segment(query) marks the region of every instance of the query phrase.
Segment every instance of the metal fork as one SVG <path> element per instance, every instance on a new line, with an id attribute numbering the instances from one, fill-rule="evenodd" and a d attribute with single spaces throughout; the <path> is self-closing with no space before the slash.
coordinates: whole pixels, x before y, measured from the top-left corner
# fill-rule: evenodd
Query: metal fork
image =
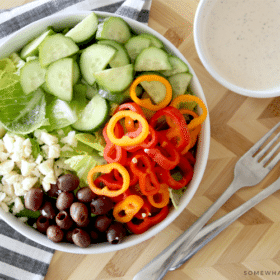
<path id="1" fill-rule="evenodd" d="M 280 143 L 276 144 L 268 153 L 268 151 L 278 139 L 280 135 L 279 133 L 264 147 L 260 150 L 263 145 L 268 139 L 280 126 L 280 122 L 264 136 L 248 151 L 239 159 L 235 166 L 234 173 L 234 178 L 231 184 L 217 200 L 195 223 L 171 244 L 134 276 L 133 280 L 161 280 L 173 265 L 179 255 L 192 241 L 201 229 L 217 211 L 233 194 L 243 187 L 248 186 L 253 186 L 262 181 L 277 163 L 280 158 L 279 154 L 268 163 L 268 162 L 274 155 L 280 146 Z"/>

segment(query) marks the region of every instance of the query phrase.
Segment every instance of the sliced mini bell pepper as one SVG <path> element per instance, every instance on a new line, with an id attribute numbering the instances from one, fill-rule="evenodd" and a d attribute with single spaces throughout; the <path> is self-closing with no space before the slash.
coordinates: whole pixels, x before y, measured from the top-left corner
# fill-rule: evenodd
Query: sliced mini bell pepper
<path id="1" fill-rule="evenodd" d="M 123 110 L 129 110 L 135 112 L 139 114 L 143 117 L 145 118 L 145 116 L 140 106 L 137 104 L 133 102 L 126 102 L 128 103 L 124 103 L 119 106 L 114 113 L 116 113 Z M 135 131 L 136 130 L 134 121 L 132 118 L 128 117 L 126 117 L 125 120 L 125 126 L 128 132 L 133 131 Z"/>
<path id="2" fill-rule="evenodd" d="M 126 163 L 127 159 L 127 151 L 121 147 L 114 144 L 109 140 L 107 133 L 107 125 L 106 125 L 103 130 L 103 135 L 106 142 L 106 145 L 103 152 L 103 156 L 105 160 L 109 163 L 112 163 L 117 162 L 123 165 Z M 115 134 L 117 138 L 118 138 L 122 137 L 124 133 L 122 127 L 120 123 L 117 123 L 115 127 Z"/>
<path id="3" fill-rule="evenodd" d="M 126 224 L 128 228 L 132 233 L 137 234 L 141 234 L 148 230 L 148 229 L 164 220 L 167 216 L 169 212 L 169 210 L 168 206 L 164 206 L 166 207 L 161 208 L 159 212 L 156 214 L 152 216 L 148 216 L 143 219 L 133 219 L 127 223 Z"/>
<path id="4" fill-rule="evenodd" d="M 167 205 L 168 205 L 170 197 L 169 194 L 168 185 L 166 184 L 160 184 L 160 189 L 157 193 L 153 195 L 147 196 L 148 200 L 152 206 L 153 206 L 157 208 L 162 208 Z"/>
<path id="5" fill-rule="evenodd" d="M 184 156 L 189 162 L 192 166 L 194 166 L 196 161 L 196 160 L 192 153 L 188 151 L 185 155 L 184 153 Z"/>
<path id="6" fill-rule="evenodd" d="M 162 173 L 162 177 L 164 181 L 170 188 L 175 189 L 180 189 L 187 185 L 191 180 L 193 176 L 193 168 L 188 160 L 183 156 L 180 156 L 180 161 L 178 165 L 178 170 L 176 170 L 176 168 L 173 170 L 166 171 Z M 180 180 L 176 180 L 171 174 L 175 174 L 175 171 L 179 172 L 180 176 Z"/>
<path id="7" fill-rule="evenodd" d="M 188 94 L 184 95 L 180 95 L 175 98 L 171 103 L 171 106 L 176 108 L 179 109 L 180 109 L 180 105 L 183 103 L 190 102 L 196 102 L 202 110 L 202 114 L 198 117 L 193 119 L 188 125 L 189 130 L 192 130 L 199 125 L 203 123 L 207 116 L 207 109 L 204 103 L 201 99 L 196 96 Z"/>
<path id="8" fill-rule="evenodd" d="M 141 75 L 133 81 L 131 85 L 129 90 L 131 99 L 136 103 L 141 106 L 148 109 L 153 111 L 157 111 L 167 106 L 170 102 L 172 98 L 172 88 L 168 80 L 161 76 L 157 75 Z M 164 99 L 158 104 L 153 104 L 150 98 L 140 99 L 138 97 L 136 93 L 136 88 L 139 83 L 143 82 L 144 81 L 150 82 L 152 81 L 156 81 L 160 82 L 165 86 L 166 90 L 166 94 Z"/>
<path id="9" fill-rule="evenodd" d="M 127 146 L 123 148 L 127 150 L 127 151 L 132 152 L 132 153 L 137 151 L 138 150 L 142 149 L 146 149 L 155 147 L 158 142 L 158 135 L 156 131 L 149 125 L 149 133 L 147 137 L 141 144 L 133 146 Z"/>
<path id="10" fill-rule="evenodd" d="M 152 215 L 152 208 L 153 208 L 149 201 L 148 201 L 147 197 L 143 197 L 144 203 L 140 210 L 136 213 L 134 217 L 141 220 L 141 219 L 145 219 L 147 217 Z"/>
<path id="11" fill-rule="evenodd" d="M 158 133 L 158 144 L 153 148 L 148 148 L 144 149 L 144 152 L 152 159 L 163 168 L 166 170 L 170 170 L 174 168 L 179 163 L 180 157 L 179 153 L 178 152 L 174 146 L 162 133 Z"/>
<path id="12" fill-rule="evenodd" d="M 125 111 L 120 111 L 113 115 L 109 121 L 108 123 L 107 130 L 106 130 L 109 140 L 114 144 L 120 146 L 131 146 L 136 145 L 141 143 L 145 140 L 149 133 L 149 125 L 146 119 L 139 114 L 132 111 L 124 110 Z M 114 131 L 117 124 L 121 119 L 125 118 L 129 117 L 139 122 L 139 127 L 136 131 L 126 133 L 125 135 L 120 138 L 117 138 Z"/>
<path id="13" fill-rule="evenodd" d="M 96 178 L 94 182 L 96 186 L 103 184 L 103 185 L 108 187 L 111 190 L 117 190 L 121 189 L 122 185 L 123 185 L 123 181 L 121 175 L 120 177 L 118 172 L 114 172 L 117 170 L 115 169 L 113 169 L 110 173 L 104 174 L 103 174 L 97 178 Z M 116 175 L 118 176 L 115 176 Z"/>
<path id="14" fill-rule="evenodd" d="M 135 173 L 138 178 L 139 182 L 139 186 L 142 193 L 142 194 L 147 195 L 152 195 L 158 192 L 160 188 L 160 185 L 156 176 L 153 170 L 153 164 L 150 158 L 143 152 L 136 152 L 133 156 L 133 157 L 130 163 L 131 171 Z"/>
<path id="15" fill-rule="evenodd" d="M 198 135 L 200 133 L 201 129 L 201 125 L 200 124 L 192 130 L 190 130 L 191 141 L 190 142 L 181 153 L 181 154 L 185 154 L 195 145 L 197 141 Z"/>
<path id="16" fill-rule="evenodd" d="M 118 202 L 115 206 L 113 210 L 113 215 L 114 217 L 118 222 L 125 223 L 129 222 L 139 210 L 140 210 L 144 203 L 143 199 L 140 196 L 136 195 L 129 195 L 122 201 Z"/>
<path id="17" fill-rule="evenodd" d="M 168 117 L 173 121 L 174 125 L 168 129 L 166 130 L 162 130 L 162 133 L 165 133 L 166 137 L 175 145 L 176 149 L 180 152 L 188 145 L 191 139 L 190 138 L 190 134 L 183 115 L 181 114 L 179 110 L 173 107 L 169 106 L 168 106 L 156 112 L 149 122 L 152 127 L 156 130 L 157 124 L 158 124 L 158 120 L 162 118 L 163 117 Z"/>
<path id="18" fill-rule="evenodd" d="M 129 187 L 130 181 L 130 177 L 128 172 L 125 167 L 118 163 L 108 163 L 110 164 L 96 166 L 90 170 L 88 174 L 87 179 L 89 186 L 94 193 L 98 195 L 102 195 L 106 196 L 113 197 L 117 196 L 125 192 Z M 98 176 L 99 173 L 106 174 L 110 173 L 113 169 L 115 169 L 119 172 L 122 177 L 123 183 L 120 189 L 115 190 L 111 190 L 108 186 L 105 185 L 105 186 L 101 188 L 95 184 L 95 180 L 99 177 Z"/>

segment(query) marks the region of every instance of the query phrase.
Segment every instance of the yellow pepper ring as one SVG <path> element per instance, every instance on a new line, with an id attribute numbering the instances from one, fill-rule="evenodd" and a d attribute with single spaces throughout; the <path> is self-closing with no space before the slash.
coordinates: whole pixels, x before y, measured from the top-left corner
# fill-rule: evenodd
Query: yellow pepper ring
<path id="1" fill-rule="evenodd" d="M 202 114 L 198 117 L 193 119 L 188 125 L 188 129 L 191 130 L 192 130 L 198 126 L 198 125 L 202 124 L 205 119 L 206 119 L 207 113 L 207 109 L 205 105 L 201 99 L 196 96 L 187 94 L 189 95 L 181 95 L 177 97 L 172 101 L 170 105 L 178 109 L 180 109 L 179 107 L 180 103 L 190 102 L 194 101 L 195 102 L 199 105 L 202 110 Z"/>
<path id="2" fill-rule="evenodd" d="M 123 166 L 119 163 L 112 163 L 104 165 L 96 166 L 89 171 L 87 178 L 88 183 L 91 189 L 95 194 L 100 195 L 112 197 L 115 197 L 125 192 L 129 187 L 130 181 L 130 177 L 128 172 L 124 166 Z M 96 178 L 94 175 L 98 173 L 110 173 L 113 169 L 117 169 L 120 174 L 121 174 L 123 181 L 122 188 L 117 190 L 111 190 L 106 186 L 102 188 L 97 187 L 94 183 L 94 182 Z"/>
<path id="3" fill-rule="evenodd" d="M 167 106 L 170 102 L 172 98 L 172 87 L 169 82 L 168 80 L 161 76 L 152 74 L 154 75 L 142 75 L 135 79 L 131 85 L 129 91 L 131 99 L 136 103 L 141 106 L 150 110 L 155 111 L 159 110 Z M 136 90 L 137 85 L 144 81 L 150 82 L 153 81 L 158 81 L 165 85 L 166 90 L 166 94 L 164 99 L 158 104 L 153 104 L 149 98 L 140 99 L 137 97 Z"/>
<path id="4" fill-rule="evenodd" d="M 128 110 L 124 110 L 118 112 L 112 116 L 108 123 L 107 130 L 107 134 L 110 141 L 114 144 L 120 146 L 132 146 L 137 145 L 141 143 L 145 140 L 149 133 L 149 125 L 146 119 L 139 114 L 135 112 Z M 128 137 L 130 136 L 125 135 L 121 138 L 117 138 L 114 133 L 114 131 L 115 127 L 119 120 L 126 117 L 130 117 L 134 120 L 138 120 L 141 125 L 142 130 L 137 137 L 133 138 Z"/>

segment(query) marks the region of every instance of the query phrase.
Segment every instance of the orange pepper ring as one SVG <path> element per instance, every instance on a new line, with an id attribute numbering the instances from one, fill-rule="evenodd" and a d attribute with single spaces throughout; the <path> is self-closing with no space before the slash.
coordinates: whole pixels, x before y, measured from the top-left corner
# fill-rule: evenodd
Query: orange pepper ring
<path id="1" fill-rule="evenodd" d="M 155 111 L 159 110 L 167 106 L 170 102 L 172 98 L 172 87 L 169 82 L 168 80 L 161 76 L 153 74 L 154 75 L 142 75 L 135 79 L 131 85 L 129 89 L 130 96 L 133 101 L 137 104 L 145 108 Z M 136 93 L 136 87 L 137 87 L 139 83 L 143 82 L 144 81 L 150 82 L 153 81 L 158 81 L 162 83 L 165 86 L 166 90 L 166 94 L 164 99 L 158 104 L 154 105 L 151 101 L 151 100 L 147 98 L 145 99 L 139 99 Z"/>
<path id="2" fill-rule="evenodd" d="M 107 134 L 110 141 L 114 144 L 120 146 L 130 146 L 137 145 L 143 142 L 147 137 L 149 133 L 149 125 L 146 119 L 139 114 L 135 112 L 127 110 L 123 110 L 118 112 L 112 116 L 108 123 L 107 130 Z M 142 130 L 138 136 L 134 138 L 130 138 L 129 136 L 125 135 L 121 138 L 120 139 L 116 138 L 116 137 L 114 133 L 114 129 L 119 120 L 126 117 L 130 117 L 134 120 L 138 120 L 138 121 L 142 126 Z"/>
<path id="3" fill-rule="evenodd" d="M 207 109 L 204 103 L 201 99 L 196 96 L 188 94 L 189 95 L 180 95 L 175 98 L 171 103 L 170 106 L 174 107 L 178 109 L 179 109 L 178 106 L 180 103 L 189 102 L 193 101 L 197 103 L 202 110 L 202 114 L 198 117 L 193 119 L 188 125 L 188 129 L 191 130 L 192 130 L 200 124 L 202 124 L 205 119 L 206 119 L 207 113 Z"/>
<path id="4" fill-rule="evenodd" d="M 102 195 L 111 197 L 115 197 L 125 192 L 129 187 L 130 181 L 130 177 L 128 172 L 125 167 L 118 163 L 109 163 L 111 164 L 101 165 L 97 166 L 91 169 L 88 174 L 87 179 L 89 186 L 94 193 L 98 195 Z M 113 169 L 117 169 L 121 175 L 123 179 L 123 184 L 121 189 L 117 190 L 110 190 L 106 185 L 105 187 L 101 189 L 97 187 L 94 183 L 95 179 L 93 175 L 96 173 L 110 173 Z"/>

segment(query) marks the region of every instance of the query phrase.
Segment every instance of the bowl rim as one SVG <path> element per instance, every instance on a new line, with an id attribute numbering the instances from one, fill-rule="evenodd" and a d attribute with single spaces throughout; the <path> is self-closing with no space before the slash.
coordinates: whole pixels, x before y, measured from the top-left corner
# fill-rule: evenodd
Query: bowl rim
<path id="1" fill-rule="evenodd" d="M 86 248 L 81 248 L 75 245 L 67 243 L 55 243 L 51 241 L 44 235 L 40 233 L 33 228 L 28 226 L 23 223 L 11 213 L 7 213 L 0 207 L 0 217 L 4 220 L 12 227 L 26 237 L 42 245 L 52 249 L 75 254 L 96 254 L 116 251 L 134 246 L 147 240 L 159 233 L 176 219 L 186 207 L 196 192 L 202 179 L 207 163 L 210 146 L 210 120 L 208 115 L 203 125 L 197 152 L 197 161 L 201 164 L 195 166 L 194 171 L 194 176 L 184 197 L 177 210 L 173 209 L 169 212 L 168 216 L 160 223 L 140 235 L 134 235 L 127 237 L 125 241 L 116 245 L 112 245 L 108 243 L 93 244 Z M 76 11 L 78 12 L 63 13 L 52 15 L 32 23 L 21 29 L 9 37 L 4 43 L 0 45 L 0 59 L 2 51 L 10 45 L 23 46 L 18 41 L 18 37 L 22 34 L 39 29 L 38 34 L 43 31 L 46 26 L 47 28 L 49 22 L 57 22 L 76 17 L 84 18 L 93 11 Z M 166 49 L 180 58 L 189 66 L 190 72 L 194 75 L 190 85 L 194 88 L 196 93 L 204 102 L 207 105 L 203 90 L 195 73 L 189 63 L 177 48 L 163 36 L 148 26 L 142 23 L 126 17 L 120 16 L 130 25 L 132 29 L 139 29 L 155 35 L 163 42 Z M 114 14 L 106 12 L 94 12 L 99 16 L 103 17 L 114 16 L 119 16 Z M 14 50 L 8 52 L 9 55 Z M 29 40 L 26 37 L 26 42 Z"/>
<path id="2" fill-rule="evenodd" d="M 213 3 L 213 1 L 219 1 L 217 0 L 203 0 L 199 2 L 195 15 L 193 28 L 194 40 L 195 46 L 199 57 L 203 65 L 212 77 L 219 83 L 230 90 L 234 92 L 245 96 L 259 98 L 265 98 L 276 97 L 280 95 L 280 86 L 277 88 L 273 88 L 265 90 L 252 90 L 241 87 L 234 84 L 230 82 L 226 79 L 221 76 L 211 65 L 204 51 L 203 46 L 202 35 L 203 25 L 203 21 L 206 21 L 206 17 L 202 15 L 206 5 L 208 5 L 209 1 Z"/>

